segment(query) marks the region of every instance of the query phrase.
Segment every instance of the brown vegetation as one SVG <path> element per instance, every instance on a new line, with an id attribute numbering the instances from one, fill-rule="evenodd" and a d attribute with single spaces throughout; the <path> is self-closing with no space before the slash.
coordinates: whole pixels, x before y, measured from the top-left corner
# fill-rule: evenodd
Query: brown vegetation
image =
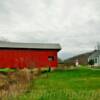
<path id="1" fill-rule="evenodd" d="M 0 74 L 0 100 L 9 100 L 10 95 L 11 96 L 14 96 L 19 95 L 19 94 L 24 92 L 28 90 L 26 89 L 28 89 L 30 85 L 30 81 L 34 79 L 35 77 L 33 69 L 28 69 L 24 68 L 26 69 L 17 70 L 16 72 L 11 72 L 5 75 L 6 74 Z"/>

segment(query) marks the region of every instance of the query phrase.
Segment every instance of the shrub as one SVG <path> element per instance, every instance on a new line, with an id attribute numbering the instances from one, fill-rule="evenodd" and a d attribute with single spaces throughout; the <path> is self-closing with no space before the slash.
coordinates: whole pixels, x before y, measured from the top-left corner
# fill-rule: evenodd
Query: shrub
<path id="1" fill-rule="evenodd" d="M 90 65 L 94 65 L 94 60 L 92 59 L 90 59 L 88 63 Z"/>

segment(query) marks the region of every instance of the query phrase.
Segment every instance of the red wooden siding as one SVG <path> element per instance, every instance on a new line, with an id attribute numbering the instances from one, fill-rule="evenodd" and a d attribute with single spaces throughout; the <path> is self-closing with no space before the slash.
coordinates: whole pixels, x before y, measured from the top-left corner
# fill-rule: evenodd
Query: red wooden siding
<path id="1" fill-rule="evenodd" d="M 45 67 L 49 66 L 54 68 L 57 67 L 57 50 L 31 50 L 25 49 L 27 50 L 23 49 L 0 49 L 0 68 L 8 68 L 6 67 L 11 68 L 22 68 L 31 66 L 36 67 Z M 50 61 L 48 60 L 48 56 L 52 56 L 54 57 L 54 61 Z"/>

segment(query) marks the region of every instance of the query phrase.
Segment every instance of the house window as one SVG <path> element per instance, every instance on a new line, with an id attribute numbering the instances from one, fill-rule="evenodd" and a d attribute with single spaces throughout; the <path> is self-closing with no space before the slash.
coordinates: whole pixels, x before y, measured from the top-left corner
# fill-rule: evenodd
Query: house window
<path id="1" fill-rule="evenodd" d="M 97 58 L 95 58 L 94 61 L 94 63 L 97 63 Z"/>
<path id="2" fill-rule="evenodd" d="M 48 56 L 48 61 L 54 61 L 54 56 Z"/>

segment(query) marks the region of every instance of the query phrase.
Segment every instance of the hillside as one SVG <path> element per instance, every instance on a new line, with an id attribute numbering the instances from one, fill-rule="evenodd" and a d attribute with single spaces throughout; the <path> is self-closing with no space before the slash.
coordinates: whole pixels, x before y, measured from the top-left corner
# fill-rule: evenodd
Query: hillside
<path id="1" fill-rule="evenodd" d="M 88 64 L 88 57 L 95 51 L 91 51 L 93 52 L 90 52 L 78 55 L 65 60 L 64 61 L 65 64 L 70 65 L 74 65 L 76 60 L 80 61 L 79 62 L 79 64 L 83 64 L 84 65 Z"/>

